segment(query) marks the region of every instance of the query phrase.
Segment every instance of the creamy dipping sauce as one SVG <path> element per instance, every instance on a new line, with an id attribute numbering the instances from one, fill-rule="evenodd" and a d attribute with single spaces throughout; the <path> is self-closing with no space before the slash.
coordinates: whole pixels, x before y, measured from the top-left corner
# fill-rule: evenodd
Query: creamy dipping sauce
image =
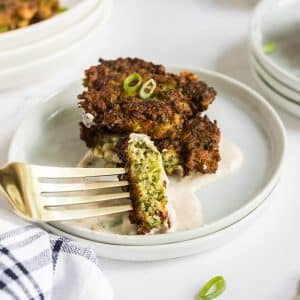
<path id="1" fill-rule="evenodd" d="M 167 190 L 170 206 L 174 212 L 170 216 L 172 227 L 170 231 L 181 231 L 201 226 L 203 223 L 201 201 L 196 197 L 195 192 L 204 186 L 232 173 L 242 165 L 243 157 L 241 150 L 234 144 L 222 137 L 220 145 L 220 151 L 222 159 L 219 164 L 218 171 L 214 174 L 206 174 L 194 173 L 188 176 L 182 178 L 176 177 L 169 177 L 170 181 Z M 121 234 L 135 234 L 135 226 L 131 224 L 128 218 L 128 213 L 124 213 L 105 216 L 97 217 L 67 222 L 70 224 L 101 232 L 109 232 Z M 90 155 L 90 159 L 93 160 L 93 156 Z"/>

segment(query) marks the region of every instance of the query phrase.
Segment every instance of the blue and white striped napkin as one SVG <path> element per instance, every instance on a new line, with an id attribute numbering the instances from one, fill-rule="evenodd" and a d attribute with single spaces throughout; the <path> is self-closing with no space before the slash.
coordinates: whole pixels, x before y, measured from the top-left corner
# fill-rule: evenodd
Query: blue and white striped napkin
<path id="1" fill-rule="evenodd" d="M 37 227 L 18 218 L 11 213 L 4 210 L 0 210 L 0 300 L 7 300 L 47 299 L 56 300 L 95 300 L 109 300 L 113 299 L 113 295 L 111 287 L 99 267 L 96 256 L 91 249 L 82 247 L 68 239 L 52 235 L 45 231 Z"/>

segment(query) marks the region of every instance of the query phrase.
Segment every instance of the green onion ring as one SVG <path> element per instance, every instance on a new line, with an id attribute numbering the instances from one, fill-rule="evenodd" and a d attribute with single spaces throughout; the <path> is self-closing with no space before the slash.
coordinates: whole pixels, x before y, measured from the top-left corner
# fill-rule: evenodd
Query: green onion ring
<path id="1" fill-rule="evenodd" d="M 214 299 L 224 292 L 224 291 L 226 287 L 226 283 L 223 277 L 221 276 L 216 276 L 208 281 L 202 288 L 199 292 L 198 296 L 203 300 L 209 300 Z M 210 292 L 208 292 L 212 289 L 214 289 Z"/>
<path id="2" fill-rule="evenodd" d="M 143 84 L 139 92 L 139 94 L 140 98 L 144 99 L 148 99 L 153 93 L 156 87 L 156 82 L 155 80 L 151 78 Z"/>
<path id="3" fill-rule="evenodd" d="M 140 86 L 142 83 L 142 78 L 140 74 L 136 73 L 132 73 L 124 80 L 123 85 L 124 90 L 126 93 L 126 94 L 131 96 L 135 94 L 137 90 Z"/>

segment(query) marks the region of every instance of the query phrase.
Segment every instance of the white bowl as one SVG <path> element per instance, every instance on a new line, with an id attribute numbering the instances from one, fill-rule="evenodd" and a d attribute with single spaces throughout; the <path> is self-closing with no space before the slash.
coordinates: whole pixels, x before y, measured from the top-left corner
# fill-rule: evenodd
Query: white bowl
<path id="1" fill-rule="evenodd" d="M 264 68 L 278 80 L 297 91 L 300 92 L 300 42 L 299 38 L 300 32 L 300 0 L 264 0 L 257 5 L 251 22 L 250 31 L 250 44 L 258 60 Z M 266 55 L 263 50 L 263 45 L 269 42 L 274 42 L 276 46 L 275 51 L 269 55 Z"/>
<path id="2" fill-rule="evenodd" d="M 99 33 L 110 14 L 112 6 L 112 0 L 102 0 L 104 3 L 104 7 L 102 12 L 103 16 L 99 15 L 100 22 L 96 18 L 95 23 L 91 25 L 89 32 L 83 34 L 74 42 L 57 52 L 47 56 L 15 67 L 8 70 L 0 71 L 0 89 L 7 89 L 27 84 L 33 84 L 43 80 L 48 79 L 54 76 L 70 81 L 75 78 L 78 78 L 85 66 L 95 62 L 99 57 L 99 38 L 98 43 L 94 43 L 93 37 Z"/>
<path id="3" fill-rule="evenodd" d="M 297 104 L 300 104 L 300 93 L 277 80 L 274 76 L 269 73 L 268 72 L 258 61 L 253 53 L 250 53 L 250 62 L 253 66 L 254 69 L 258 71 L 258 72 L 263 78 L 266 82 L 270 84 L 274 90 L 283 95 L 284 97 L 289 99 L 289 101 L 294 102 Z"/>
<path id="4" fill-rule="evenodd" d="M 134 235 L 124 235 L 94 231 L 79 224 L 61 223 L 55 223 L 55 226 L 67 232 L 95 241 L 111 244 L 134 245 L 148 245 L 174 243 L 210 235 L 244 219 L 260 205 L 272 191 L 278 181 L 281 169 L 285 144 L 285 137 L 283 125 L 272 107 L 259 94 L 242 84 L 221 74 L 205 70 L 186 67 L 167 68 L 171 71 L 189 70 L 197 74 L 210 85 L 216 87 L 218 94 L 217 100 L 209 109 L 207 113 L 211 119 L 217 119 L 223 136 L 231 141 L 241 149 L 244 158 L 242 166 L 232 174 L 204 188 L 197 190 L 195 194 L 202 205 L 204 222 L 203 226 L 183 231 L 146 236 Z M 79 130 L 78 125 L 80 117 L 76 105 L 76 96 L 83 90 L 80 80 L 34 108 L 20 125 L 11 143 L 9 154 L 9 161 L 22 161 L 36 164 L 68 166 L 75 166 L 86 151 L 85 145 L 79 138 Z"/>
<path id="5" fill-rule="evenodd" d="M 104 0 L 100 0 L 85 13 L 78 22 L 66 28 L 62 27 L 62 30 L 59 32 L 34 43 L 30 43 L 26 44 L 26 46 L 0 52 L 0 64 L 1 68 L 0 73 L 5 71 L 9 71 L 10 68 L 14 68 L 16 66 L 20 67 L 22 64 L 31 62 L 43 57 L 50 55 L 62 49 L 71 44 L 77 40 L 84 34 L 89 32 L 96 21 L 101 22 L 101 20 L 104 16 L 103 11 L 105 7 L 104 4 Z"/>
<path id="6" fill-rule="evenodd" d="M 24 28 L 15 30 L 0 34 L 0 52 L 6 50 L 11 49 L 15 49 L 43 39 L 46 37 L 59 33 L 61 30 L 73 24 L 76 24 L 81 17 L 87 13 L 97 2 L 103 0 L 62 0 L 62 6 L 69 8 L 65 13 L 59 14 L 41 22 L 32 25 Z"/>

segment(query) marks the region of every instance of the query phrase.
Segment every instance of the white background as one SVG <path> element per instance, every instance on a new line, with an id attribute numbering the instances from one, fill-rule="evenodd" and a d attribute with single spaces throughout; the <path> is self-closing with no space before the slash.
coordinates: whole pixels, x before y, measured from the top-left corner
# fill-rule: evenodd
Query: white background
<path id="1" fill-rule="evenodd" d="M 218 299 L 239 300 L 289 300 L 295 299 L 300 273 L 300 191 L 299 169 L 300 165 L 300 121 L 284 113 L 279 111 L 286 127 L 288 140 L 286 160 L 281 181 L 271 198 L 271 204 L 255 222 L 236 239 L 220 248 L 201 255 L 161 262 L 141 263 L 130 263 L 99 259 L 105 273 L 110 279 L 116 294 L 116 299 L 141 300 L 167 299 L 178 300 L 193 299 L 199 288 L 212 276 L 220 274 L 224 276 L 227 282 L 226 292 Z M 212 69 L 228 74 L 248 84 L 257 89 L 249 70 L 247 55 L 247 38 L 248 24 L 256 1 L 236 0 L 171 0 L 116 0 L 112 16 L 95 43 L 101 43 L 102 51 L 98 55 L 107 58 L 114 58 L 120 56 L 135 56 L 165 64 L 177 64 L 194 66 Z M 0 93 L 1 108 L 0 143 L 1 164 L 6 161 L 9 141 L 16 126 L 25 113 L 38 97 L 45 95 L 64 83 L 60 77 L 51 79 L 49 83 L 34 88 L 28 87 L 21 91 L 9 91 Z"/>

